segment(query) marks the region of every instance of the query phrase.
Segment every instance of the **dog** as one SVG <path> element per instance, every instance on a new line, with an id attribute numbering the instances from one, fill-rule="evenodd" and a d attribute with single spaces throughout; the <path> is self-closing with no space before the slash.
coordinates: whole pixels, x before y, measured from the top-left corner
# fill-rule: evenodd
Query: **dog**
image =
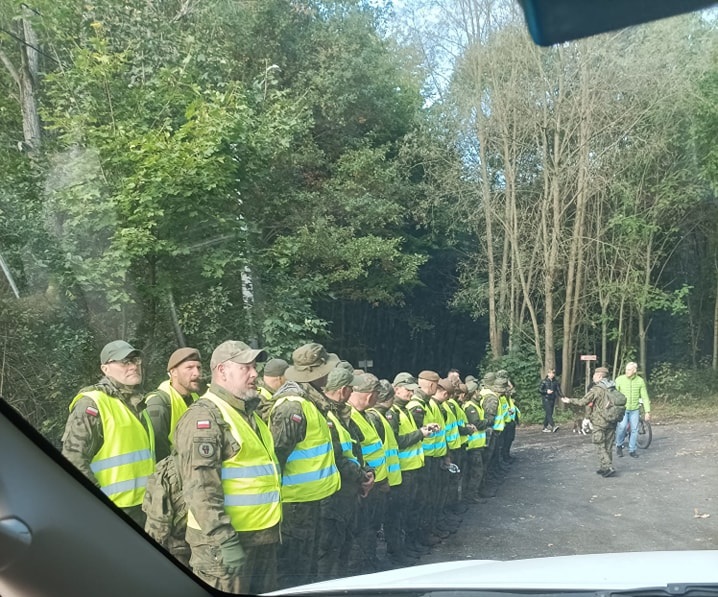
<path id="1" fill-rule="evenodd" d="M 591 433 L 593 429 L 593 425 L 588 417 L 590 410 L 590 406 L 582 407 L 574 405 L 568 405 L 573 414 L 572 421 L 573 419 L 573 425 L 572 432 L 584 435 L 587 435 Z"/>

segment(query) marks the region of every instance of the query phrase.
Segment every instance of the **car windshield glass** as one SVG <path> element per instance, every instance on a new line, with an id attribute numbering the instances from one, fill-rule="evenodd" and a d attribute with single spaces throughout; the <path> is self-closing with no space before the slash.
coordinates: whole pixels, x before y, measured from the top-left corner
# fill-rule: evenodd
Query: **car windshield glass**
<path id="1" fill-rule="evenodd" d="M 263 593 L 321 581 L 421 565 L 627 552 L 718 549 L 715 466 L 718 371 L 718 22 L 715 7 L 544 47 L 535 44 L 526 26 L 539 5 L 499 0 L 107 0 L 78 2 L 0 0 L 0 395 L 81 472 L 89 490 L 122 511 L 205 584 L 232 593 Z M 589 567 L 566 565 L 561 575 L 545 577 L 526 565 L 539 589 L 582 590 L 598 580 Z M 470 590 L 462 568 L 426 568 L 406 590 L 440 589 L 432 573 L 456 591 Z M 492 589 L 529 588 L 530 580 L 478 563 L 473 582 Z M 651 572 L 635 581 L 651 587 Z M 615 589 L 628 589 L 618 571 Z"/>

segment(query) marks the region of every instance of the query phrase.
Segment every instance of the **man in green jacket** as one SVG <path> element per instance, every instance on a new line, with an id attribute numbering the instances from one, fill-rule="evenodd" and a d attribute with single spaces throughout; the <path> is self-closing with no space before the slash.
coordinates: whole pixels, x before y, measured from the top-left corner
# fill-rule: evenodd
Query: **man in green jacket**
<path id="1" fill-rule="evenodd" d="M 643 404 L 645 413 L 645 420 L 650 420 L 650 401 L 643 378 L 637 375 L 637 363 L 629 362 L 626 366 L 624 375 L 620 375 L 615 381 L 617 389 L 626 397 L 626 411 L 624 416 L 617 426 L 616 439 L 616 450 L 619 457 L 623 457 L 623 446 L 626 434 L 626 427 L 630 423 L 629 450 L 629 456 L 637 458 L 637 441 L 641 403 Z"/>

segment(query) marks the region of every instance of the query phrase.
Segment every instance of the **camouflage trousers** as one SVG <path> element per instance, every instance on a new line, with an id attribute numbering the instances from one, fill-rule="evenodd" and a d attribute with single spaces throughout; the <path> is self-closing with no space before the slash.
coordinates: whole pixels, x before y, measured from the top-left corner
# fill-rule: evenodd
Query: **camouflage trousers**
<path id="1" fill-rule="evenodd" d="M 609 470 L 612 466 L 613 445 L 615 444 L 616 430 L 615 426 L 610 428 L 594 428 L 592 435 L 592 442 L 596 445 L 599 459 L 599 470 Z"/>

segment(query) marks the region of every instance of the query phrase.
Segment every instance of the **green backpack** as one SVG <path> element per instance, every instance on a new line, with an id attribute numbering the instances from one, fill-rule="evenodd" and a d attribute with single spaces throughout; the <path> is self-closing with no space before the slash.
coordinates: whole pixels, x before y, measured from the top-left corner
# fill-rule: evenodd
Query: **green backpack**
<path id="1" fill-rule="evenodd" d="M 614 383 L 610 381 L 606 388 L 606 398 L 604 409 L 604 417 L 607 422 L 614 423 L 618 423 L 623 419 L 626 409 L 626 405 L 627 401 L 625 395 L 618 391 Z"/>

